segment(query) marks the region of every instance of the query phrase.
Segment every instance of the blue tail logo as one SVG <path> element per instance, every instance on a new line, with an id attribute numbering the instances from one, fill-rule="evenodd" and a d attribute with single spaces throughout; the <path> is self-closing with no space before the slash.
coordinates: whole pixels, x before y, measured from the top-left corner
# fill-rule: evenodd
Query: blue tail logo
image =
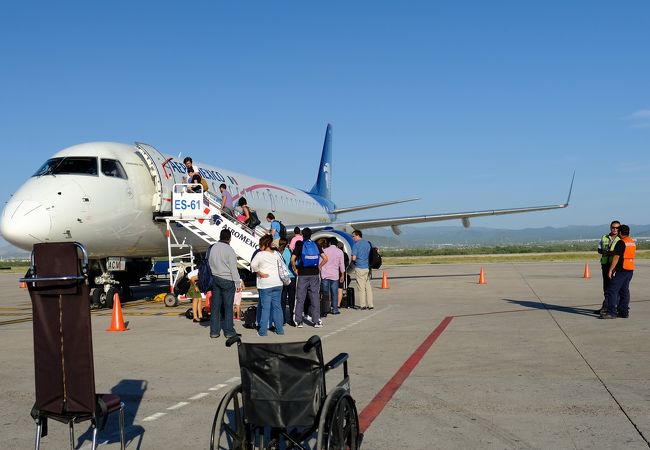
<path id="1" fill-rule="evenodd" d="M 331 181 L 332 171 L 331 152 L 332 130 L 332 125 L 328 123 L 326 131 L 318 173 L 317 180 L 315 184 L 312 188 L 309 193 L 315 195 L 322 197 L 328 200 L 331 200 Z"/>

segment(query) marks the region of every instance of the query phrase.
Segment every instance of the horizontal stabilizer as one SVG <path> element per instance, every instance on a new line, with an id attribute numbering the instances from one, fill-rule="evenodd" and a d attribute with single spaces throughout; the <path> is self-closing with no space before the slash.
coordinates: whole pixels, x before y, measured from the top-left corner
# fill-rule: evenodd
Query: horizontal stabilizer
<path id="1" fill-rule="evenodd" d="M 396 204 L 420 200 L 420 198 L 413 198 L 409 199 L 406 199 L 377 203 L 355 206 L 352 207 L 338 208 L 332 211 L 333 214 L 341 214 L 380 207 L 395 205 Z"/>

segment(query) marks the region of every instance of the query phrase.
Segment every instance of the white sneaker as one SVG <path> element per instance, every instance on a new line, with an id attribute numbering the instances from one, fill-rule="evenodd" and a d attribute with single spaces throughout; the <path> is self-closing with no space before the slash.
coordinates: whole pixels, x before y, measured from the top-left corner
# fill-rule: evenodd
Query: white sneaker
<path id="1" fill-rule="evenodd" d="M 323 326 L 322 322 L 320 321 L 314 325 L 314 328 L 322 328 Z"/>
<path id="2" fill-rule="evenodd" d="M 300 322 L 298 323 L 297 323 L 296 327 L 299 328 L 303 328 L 303 324 L 304 323 Z"/>
<path id="3" fill-rule="evenodd" d="M 312 319 L 310 315 L 304 315 L 304 320 L 306 320 L 310 322 L 312 321 Z"/>

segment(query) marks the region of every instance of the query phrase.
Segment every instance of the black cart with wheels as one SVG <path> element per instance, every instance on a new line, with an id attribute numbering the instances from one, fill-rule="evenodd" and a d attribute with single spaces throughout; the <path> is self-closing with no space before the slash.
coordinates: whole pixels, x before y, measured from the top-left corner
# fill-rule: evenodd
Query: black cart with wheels
<path id="1" fill-rule="evenodd" d="M 341 353 L 328 363 L 324 363 L 321 342 L 319 336 L 312 336 L 307 342 L 285 343 L 242 343 L 240 337 L 236 336 L 229 339 L 225 345 L 238 344 L 241 384 L 234 387 L 222 398 L 214 418 L 210 441 L 210 449 L 298 449 L 302 450 L 341 449 L 356 450 L 359 446 L 359 423 L 355 402 L 350 394 L 350 383 L 347 364 L 348 353 Z M 326 372 L 343 365 L 343 377 L 332 392 L 326 393 Z"/>

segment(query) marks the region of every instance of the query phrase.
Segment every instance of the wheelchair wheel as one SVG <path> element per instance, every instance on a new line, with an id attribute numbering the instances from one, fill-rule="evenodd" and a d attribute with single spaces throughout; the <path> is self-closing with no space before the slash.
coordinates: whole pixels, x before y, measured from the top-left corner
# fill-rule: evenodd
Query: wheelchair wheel
<path id="1" fill-rule="evenodd" d="M 247 428 L 244 423 L 243 399 L 241 385 L 237 385 L 227 392 L 220 403 L 214 418 L 212 428 L 210 442 L 210 450 L 226 450 L 230 449 L 243 450 L 249 450 L 249 440 L 247 434 Z"/>
<path id="2" fill-rule="evenodd" d="M 331 402 L 326 402 L 324 406 L 323 416 L 319 423 L 318 437 L 317 446 L 318 450 L 347 450 L 345 449 L 356 450 L 359 446 L 359 422 L 355 402 L 347 391 L 335 392 L 336 395 Z"/>

